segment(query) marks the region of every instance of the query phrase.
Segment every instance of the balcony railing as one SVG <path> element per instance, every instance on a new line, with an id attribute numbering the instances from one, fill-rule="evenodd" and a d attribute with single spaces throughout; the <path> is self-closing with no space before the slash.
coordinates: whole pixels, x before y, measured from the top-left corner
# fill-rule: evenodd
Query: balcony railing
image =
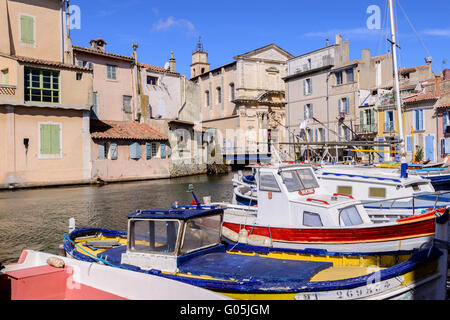
<path id="1" fill-rule="evenodd" d="M 369 134 L 376 133 L 378 132 L 378 128 L 376 124 L 365 124 L 363 125 L 356 125 L 354 126 L 356 134 Z"/>

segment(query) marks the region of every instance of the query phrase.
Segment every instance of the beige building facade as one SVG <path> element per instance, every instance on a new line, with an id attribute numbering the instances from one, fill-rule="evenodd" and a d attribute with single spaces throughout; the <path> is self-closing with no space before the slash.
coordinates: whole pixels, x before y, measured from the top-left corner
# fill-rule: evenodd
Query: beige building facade
<path id="1" fill-rule="evenodd" d="M 65 15 L 66 1 L 0 0 L 0 67 L 3 77 L 0 86 L 0 123 L 1 133 L 0 146 L 3 150 L 0 171 L 0 187 L 7 188 L 82 183 L 89 182 L 91 169 L 89 141 L 89 113 L 92 103 L 91 97 L 92 89 L 92 71 L 87 68 L 75 66 L 65 58 L 71 54 L 66 44 L 71 43 L 67 33 Z"/>
<path id="2" fill-rule="evenodd" d="M 193 53 L 191 69 L 193 68 L 191 80 L 199 86 L 201 109 L 198 120 L 205 127 L 216 129 L 225 154 L 242 154 L 268 152 L 268 142 L 275 143 L 285 140 L 284 124 L 286 120 L 285 107 L 285 86 L 282 79 L 287 73 L 286 61 L 294 56 L 274 44 L 271 44 L 236 56 L 233 62 L 210 70 L 206 59 L 207 55 L 201 47 Z"/>

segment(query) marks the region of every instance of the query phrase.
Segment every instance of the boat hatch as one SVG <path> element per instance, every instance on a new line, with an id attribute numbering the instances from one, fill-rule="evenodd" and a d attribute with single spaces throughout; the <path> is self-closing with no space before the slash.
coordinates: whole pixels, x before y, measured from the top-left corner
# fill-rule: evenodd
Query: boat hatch
<path id="1" fill-rule="evenodd" d="M 219 209 L 186 209 L 182 210 L 168 210 L 164 212 L 154 210 L 150 211 L 145 211 L 129 215 L 128 230 L 127 252 L 122 256 L 122 263 L 130 264 L 141 267 L 143 269 L 156 269 L 172 272 L 176 270 L 177 264 L 177 258 L 195 251 L 215 246 L 221 243 L 221 227 L 223 214 L 223 210 Z"/>

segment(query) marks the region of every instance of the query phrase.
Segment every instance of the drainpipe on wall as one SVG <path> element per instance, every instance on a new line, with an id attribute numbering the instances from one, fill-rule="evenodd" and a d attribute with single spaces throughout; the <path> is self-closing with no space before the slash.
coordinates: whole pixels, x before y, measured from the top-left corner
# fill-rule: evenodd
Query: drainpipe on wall
<path id="1" fill-rule="evenodd" d="M 64 63 L 64 57 L 65 39 L 65 31 L 64 14 L 65 10 L 66 0 L 61 0 L 60 3 L 60 17 L 61 35 L 61 62 Z"/>

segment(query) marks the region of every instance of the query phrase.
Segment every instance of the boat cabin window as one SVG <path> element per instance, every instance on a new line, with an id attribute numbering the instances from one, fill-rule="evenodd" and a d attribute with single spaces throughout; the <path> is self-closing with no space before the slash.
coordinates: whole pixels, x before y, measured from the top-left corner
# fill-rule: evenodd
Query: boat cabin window
<path id="1" fill-rule="evenodd" d="M 221 215 L 215 215 L 213 216 L 208 216 L 191 219 L 186 222 L 185 226 L 185 230 L 183 240 L 181 247 L 181 254 L 185 254 L 199 249 L 215 245 L 221 242 L 220 236 L 221 237 L 220 231 L 221 229 Z"/>
<path id="2" fill-rule="evenodd" d="M 355 206 L 351 206 L 340 210 L 340 225 L 351 226 L 359 225 L 363 224 L 362 218 L 361 218 L 357 209 Z"/>
<path id="3" fill-rule="evenodd" d="M 260 190 L 263 191 L 281 192 L 281 191 L 275 178 L 273 174 L 272 173 L 268 173 L 260 172 Z"/>
<path id="4" fill-rule="evenodd" d="M 179 227 L 180 224 L 178 220 L 161 220 L 134 220 L 130 221 L 130 237 L 129 250 L 137 252 L 153 253 L 164 254 L 174 254 L 176 249 Z"/>
<path id="5" fill-rule="evenodd" d="M 304 211 L 303 214 L 303 225 L 309 227 L 322 227 L 323 225 L 319 214 L 311 212 Z"/>
<path id="6" fill-rule="evenodd" d="M 311 170 L 307 169 L 301 169 L 297 170 L 292 170 L 282 171 L 281 174 L 283 181 L 287 188 L 289 192 L 293 192 L 302 190 L 311 189 L 319 187 L 318 183 Z"/>
<path id="7" fill-rule="evenodd" d="M 378 188 L 372 187 L 370 188 L 369 189 L 369 197 L 372 198 L 386 198 L 386 188 Z"/>
<path id="8" fill-rule="evenodd" d="M 352 196 L 352 186 L 338 186 L 337 188 L 337 192 L 338 194 Z"/>
<path id="9" fill-rule="evenodd" d="M 311 169 L 305 169 L 307 168 L 303 169 L 296 170 L 305 188 L 306 189 L 310 189 L 317 188 L 320 186 L 319 185 Z"/>

